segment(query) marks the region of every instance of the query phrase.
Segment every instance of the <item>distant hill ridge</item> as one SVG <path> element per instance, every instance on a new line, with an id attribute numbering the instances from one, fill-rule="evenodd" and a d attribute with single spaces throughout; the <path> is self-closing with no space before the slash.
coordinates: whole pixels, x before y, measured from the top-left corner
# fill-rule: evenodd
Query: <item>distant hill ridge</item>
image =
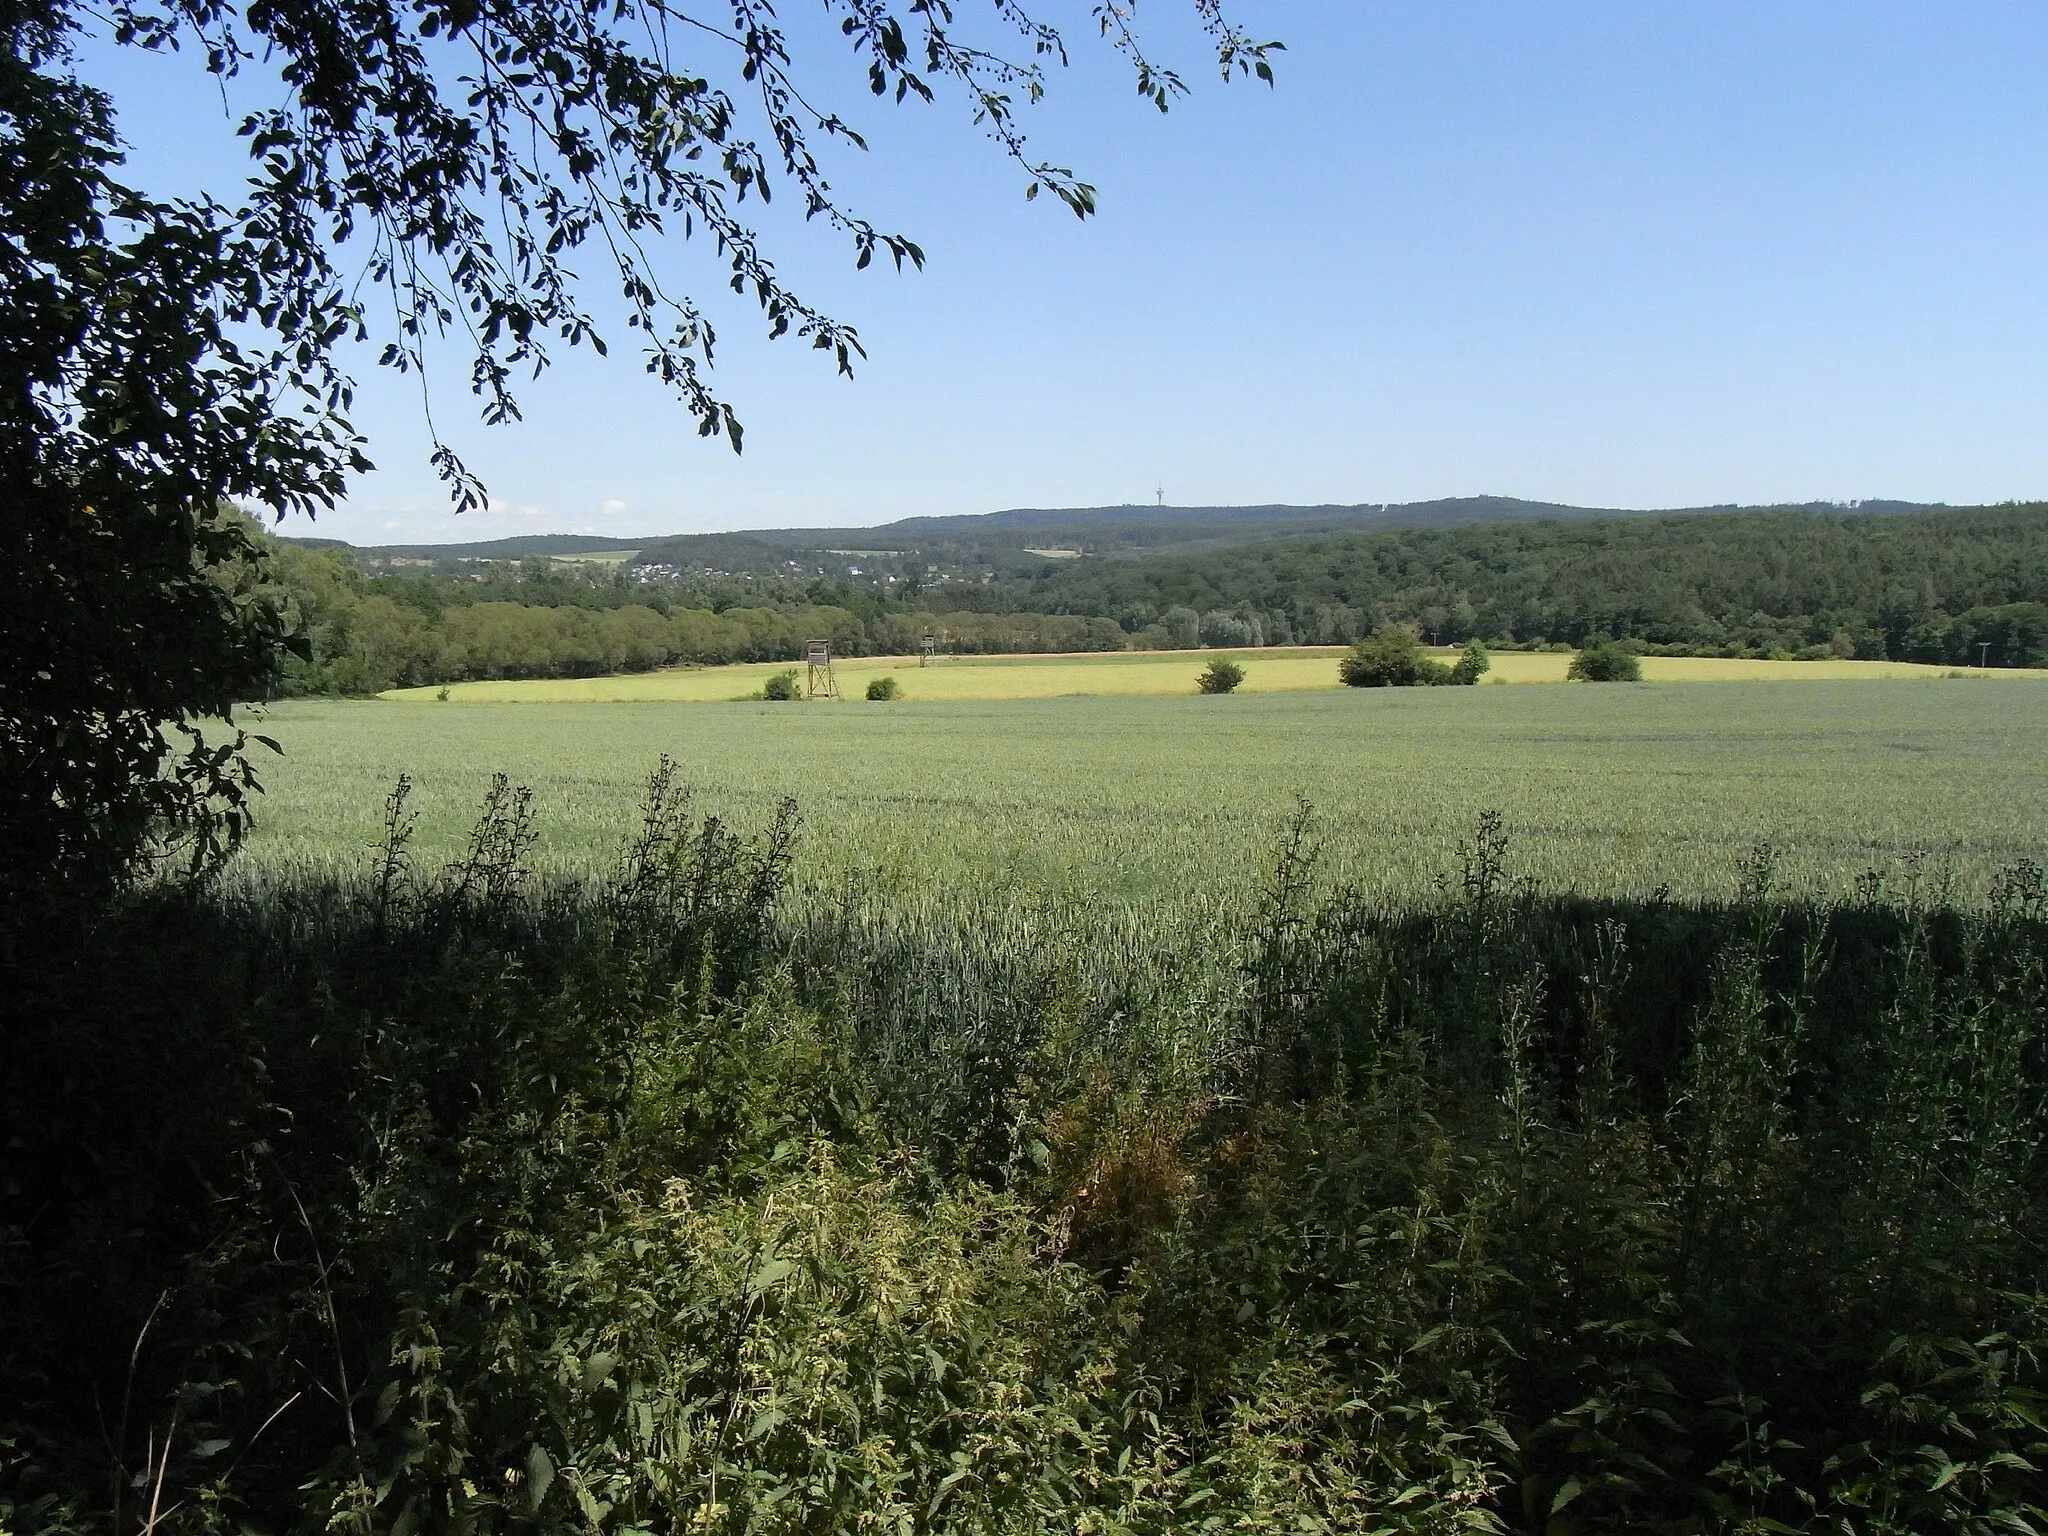
<path id="1" fill-rule="evenodd" d="M 287 538 L 302 547 L 339 547 L 379 559 L 479 560 L 582 555 L 633 549 L 635 564 L 715 565 L 723 569 L 772 569 L 793 555 L 818 551 L 870 550 L 957 559 L 1023 552 L 1032 547 L 1080 547 L 1097 554 L 1149 554 L 1229 545 L 1312 533 L 1462 525 L 1801 511 L 1830 515 L 1881 515 L 1952 510 L 1946 504 L 1884 500 L 1703 506 L 1659 509 L 1585 507 L 1500 496 L 1477 496 L 1404 503 L 1193 507 L 1136 504 L 1082 508 L 1012 508 L 988 513 L 913 517 L 867 527 L 783 528 L 633 538 L 621 535 L 541 534 L 463 543 L 356 546 L 328 538 Z"/>
<path id="2" fill-rule="evenodd" d="M 1131 504 L 1077 509 L 1018 508 L 977 515 L 908 518 L 888 524 L 875 531 L 952 531 L 980 527 L 1025 528 L 1152 525 L 1175 527 L 1193 523 L 1324 523 L 1375 526 L 1413 526 L 1455 522 L 1661 515 L 1624 509 L 1588 508 L 1494 496 L 1481 496 L 1399 504 L 1268 504 L 1214 507 Z"/>
<path id="3" fill-rule="evenodd" d="M 362 554 L 395 559 L 511 559 L 532 556 L 580 555 L 634 549 L 670 536 L 637 539 L 628 537 L 567 534 L 519 535 L 479 542 L 358 546 L 343 540 L 320 537 L 285 536 L 282 541 L 305 548 L 343 548 Z"/>
<path id="4" fill-rule="evenodd" d="M 920 525 L 953 525 L 980 522 L 1003 527 L 1069 523 L 1143 521 L 1294 521 L 1324 519 L 1361 522 L 1384 519 L 1391 525 L 1686 515 L 1713 512 L 1812 510 L 1833 513 L 1848 511 L 1879 513 L 1943 510 L 1947 504 L 1876 500 L 1843 504 L 1827 502 L 1762 504 L 1753 506 L 1726 504 L 1665 509 L 1604 508 L 1531 501 L 1506 496 L 1475 496 L 1393 504 L 1268 504 L 1222 507 L 1171 507 L 1139 504 L 1079 509 L 1012 509 L 976 516 L 907 519 L 884 526 L 892 529 Z"/>

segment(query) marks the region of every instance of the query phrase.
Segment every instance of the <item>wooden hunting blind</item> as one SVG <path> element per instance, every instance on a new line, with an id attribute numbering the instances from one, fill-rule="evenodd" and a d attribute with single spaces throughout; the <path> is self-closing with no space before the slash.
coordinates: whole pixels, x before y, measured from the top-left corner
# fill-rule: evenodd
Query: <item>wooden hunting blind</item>
<path id="1" fill-rule="evenodd" d="M 813 639 L 807 642 L 806 651 L 808 670 L 806 697 L 813 700 L 839 697 L 828 640 Z"/>

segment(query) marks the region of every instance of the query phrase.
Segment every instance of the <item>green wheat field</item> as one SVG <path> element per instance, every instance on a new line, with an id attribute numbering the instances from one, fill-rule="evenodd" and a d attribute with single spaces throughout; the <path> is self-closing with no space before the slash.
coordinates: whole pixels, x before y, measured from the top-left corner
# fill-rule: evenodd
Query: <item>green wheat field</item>
<path id="1" fill-rule="evenodd" d="M 787 795 L 804 815 L 799 886 L 946 902 L 983 896 L 1078 898 L 1125 907 L 1225 903 L 1264 876 L 1284 823 L 1303 799 L 1316 811 L 1323 879 L 1387 896 L 1426 896 L 1456 869 L 1456 848 L 1482 810 L 1502 812 L 1520 871 L 1551 890 L 1708 897 L 1731 891 L 1744 853 L 1768 842 L 1792 887 L 1843 895 L 1871 868 L 1951 884 L 1968 901 L 2000 866 L 2043 856 L 2048 834 L 2048 686 L 1955 679 L 1289 692 L 1221 697 L 1068 697 L 880 703 L 639 703 L 303 702 L 271 706 L 257 726 L 286 749 L 263 767 L 267 791 L 244 871 L 364 865 L 377 839 L 382 797 L 400 773 L 413 775 L 421 861 L 453 857 L 493 771 L 534 790 L 540 869 L 573 871 L 606 865 L 630 830 L 646 775 L 663 753 L 675 759 L 701 810 L 757 827 Z"/>

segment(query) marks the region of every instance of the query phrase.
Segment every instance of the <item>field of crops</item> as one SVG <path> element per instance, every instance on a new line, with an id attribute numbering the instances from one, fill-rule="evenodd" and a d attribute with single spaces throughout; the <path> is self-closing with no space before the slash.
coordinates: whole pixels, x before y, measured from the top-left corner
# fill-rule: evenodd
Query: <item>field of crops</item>
<path id="1" fill-rule="evenodd" d="M 869 679 L 893 675 L 908 698 L 931 701 L 1102 696 L 1180 695 L 1194 691 L 1193 677 L 1211 657 L 1229 656 L 1247 669 L 1242 691 L 1257 693 L 1336 689 L 1341 646 L 1211 651 L 945 657 L 924 668 L 915 657 L 862 657 L 835 663 L 840 694 L 859 700 Z M 461 683 L 446 689 L 450 702 L 696 702 L 740 700 L 757 693 L 786 662 L 719 667 L 687 667 L 602 677 Z M 1642 662 L 1645 680 L 1658 682 L 1873 680 L 1946 677 L 1949 669 L 1910 663 L 1855 661 L 1782 661 L 1654 656 Z M 1564 683 L 1570 656 L 1564 653 L 1496 652 L 1488 683 Z M 2007 682 L 2048 680 L 2048 673 L 2010 669 L 1969 674 Z M 392 691 L 386 698 L 406 701 L 437 700 L 439 687 Z M 1457 652 L 1439 648 L 1436 657 L 1453 662 Z"/>
<path id="2" fill-rule="evenodd" d="M 287 747 L 240 874 L 141 890 L 97 922 L 51 921 L 0 952 L 0 985 L 26 1023 L 8 1038 L 0 1289 L 0 1531 L 217 1536 L 222 1524 L 133 1518 L 143 1489 L 173 1512 L 233 1510 L 237 1530 L 886 1531 L 1012 1536 L 1067 1530 L 1674 1536 L 1743 1530 L 1883 1535 L 2047 1529 L 2041 1057 L 2048 993 L 2048 687 L 2024 682 L 1826 680 L 1808 680 L 811 703 L 299 701 L 261 720 Z M 930 669 L 951 677 L 1134 676 L 1147 663 L 1064 661 Z M 372 864 L 386 788 L 413 774 L 417 832 Z M 1319 869 L 1295 857 L 1298 796 L 1318 808 Z"/>
<path id="3" fill-rule="evenodd" d="M 1844 893 L 1864 870 L 1924 850 L 1968 892 L 2015 858 L 2041 858 L 2048 833 L 2048 689 L 1964 680 L 1880 683 L 1820 680 L 1798 684 L 1327 691 L 1227 697 L 1063 698 L 881 704 L 532 704 L 303 702 L 273 707 L 263 728 L 283 741 L 288 755 L 265 769 L 268 792 L 250 859 L 256 866 L 359 864 L 376 839 L 381 796 L 401 771 L 415 776 L 423 856 L 452 856 L 493 770 L 534 788 L 542 867 L 588 868 L 608 860 L 628 830 L 645 776 L 661 753 L 673 756 L 702 807 L 759 826 L 784 794 L 798 799 L 806 821 L 799 877 L 815 885 L 848 881 L 943 902 L 973 892 L 1050 892 L 1148 904 L 1224 897 L 1259 877 L 1296 799 L 1307 799 L 1321 818 L 1325 877 L 1403 896 L 1426 894 L 1453 866 L 1455 845 L 1485 808 L 1503 812 L 1518 866 L 1550 887 L 1622 893 L 1724 894 L 1743 853 L 1759 840 L 1778 846 L 1788 878 Z M 1031 669 L 998 663 L 911 676 L 1027 675 Z M 1118 678 L 1133 664 L 1072 662 L 1074 671 Z"/>

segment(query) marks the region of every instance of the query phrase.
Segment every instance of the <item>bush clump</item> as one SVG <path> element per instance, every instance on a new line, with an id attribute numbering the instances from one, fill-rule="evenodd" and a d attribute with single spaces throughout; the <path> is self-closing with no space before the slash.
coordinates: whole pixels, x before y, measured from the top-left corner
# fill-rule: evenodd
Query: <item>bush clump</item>
<path id="1" fill-rule="evenodd" d="M 1233 692 L 1243 681 L 1246 674 L 1243 666 L 1232 660 L 1219 657 L 1211 661 L 1206 669 L 1197 676 L 1196 683 L 1199 692 L 1206 694 L 1227 694 Z"/>
<path id="2" fill-rule="evenodd" d="M 901 697 L 901 689 L 897 679 L 892 676 L 884 676 L 870 680 L 866 686 L 865 693 L 866 699 L 872 701 L 888 701 Z"/>
<path id="3" fill-rule="evenodd" d="M 1476 638 L 1467 642 L 1458 660 L 1450 669 L 1449 682 L 1454 685 L 1465 686 L 1475 685 L 1491 668 L 1490 656 L 1485 646 Z"/>
<path id="4" fill-rule="evenodd" d="M 1390 626 L 1359 642 L 1339 664 L 1340 679 L 1350 687 L 1433 686 L 1453 682 L 1453 669 L 1425 654 L 1416 631 L 1406 626 Z"/>
<path id="5" fill-rule="evenodd" d="M 764 700 L 775 701 L 786 701 L 801 700 L 803 696 L 802 687 L 798 680 L 799 672 L 791 667 L 775 674 L 764 682 L 759 697 Z"/>
<path id="6" fill-rule="evenodd" d="M 1597 682 L 1636 682 L 1641 680 L 1640 662 L 1636 654 L 1619 643 L 1605 640 L 1596 640 L 1574 655 L 1566 674 L 1569 680 Z"/>

